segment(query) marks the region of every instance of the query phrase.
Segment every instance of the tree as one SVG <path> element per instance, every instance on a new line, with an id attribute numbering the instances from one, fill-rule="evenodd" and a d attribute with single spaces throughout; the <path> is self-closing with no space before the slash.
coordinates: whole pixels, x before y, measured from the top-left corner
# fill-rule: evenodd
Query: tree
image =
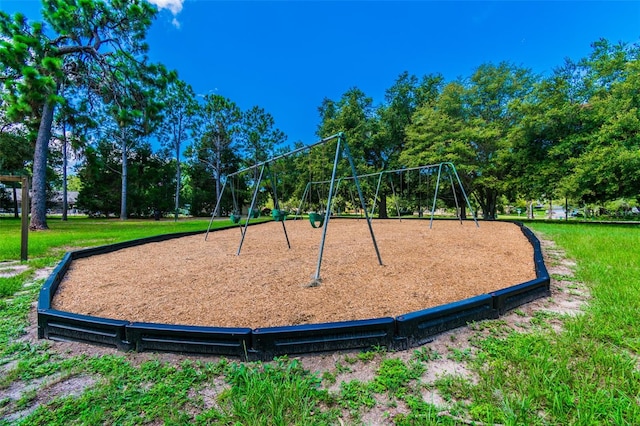
<path id="1" fill-rule="evenodd" d="M 274 118 L 262 108 L 255 106 L 243 113 L 240 131 L 241 149 L 245 152 L 245 157 L 250 164 L 256 164 L 266 160 L 273 155 L 275 147 L 286 141 L 286 136 L 281 130 L 274 128 L 275 122 Z"/>
<path id="2" fill-rule="evenodd" d="M 398 159 L 407 141 L 407 128 L 411 124 L 416 109 L 424 105 L 432 105 L 436 100 L 441 88 L 443 80 L 442 75 L 424 75 L 421 80 L 405 71 L 399 75 L 394 83 L 385 93 L 385 103 L 378 108 L 376 114 L 378 119 L 374 123 L 374 130 L 370 136 L 364 140 L 365 161 L 375 170 L 384 170 L 400 168 Z M 380 216 L 384 218 L 387 213 L 387 197 L 389 193 L 389 188 L 383 185 L 380 192 Z"/>
<path id="3" fill-rule="evenodd" d="M 124 90 L 119 93 L 114 90 L 112 102 L 108 107 L 108 112 L 117 125 L 116 137 L 120 143 L 120 150 L 122 155 L 121 168 L 121 199 L 120 220 L 126 220 L 128 215 L 127 207 L 128 195 L 128 153 L 131 147 L 141 142 L 143 138 L 151 134 L 161 120 L 161 113 L 162 105 L 159 99 L 158 90 L 162 90 L 167 82 L 173 75 L 167 73 L 162 66 L 154 68 L 154 77 L 142 75 L 134 76 L 128 73 L 124 73 L 118 77 L 127 82 L 121 86 Z"/>
<path id="4" fill-rule="evenodd" d="M 366 173 L 372 165 L 366 162 L 364 141 L 371 135 L 376 119 L 372 98 L 367 96 L 360 88 L 354 87 L 345 92 L 339 101 L 335 102 L 326 98 L 319 109 L 321 120 L 317 133 L 321 138 L 329 136 L 343 131 L 355 162 L 359 169 L 359 173 Z M 326 170 L 327 166 L 332 167 L 332 157 L 328 164 L 322 165 L 321 170 Z M 331 152 L 336 151 L 329 148 L 336 145 L 330 144 L 328 150 Z"/>
<path id="5" fill-rule="evenodd" d="M 0 174 L 26 174 L 27 163 L 32 159 L 33 151 L 29 139 L 28 129 L 24 124 L 12 122 L 8 117 L 6 103 L 0 96 Z M 13 182 L 9 184 L 13 192 L 13 205 L 14 217 L 18 218 L 17 184 Z M 6 195 L 2 189 L 2 196 Z"/>
<path id="6" fill-rule="evenodd" d="M 88 99 L 81 97 L 79 93 L 70 93 L 76 88 L 66 85 L 63 80 L 60 90 L 67 101 L 60 106 L 54 119 L 52 133 L 52 137 L 55 142 L 53 147 L 50 143 L 50 149 L 59 149 L 62 157 L 62 163 L 60 166 L 62 177 L 62 220 L 66 222 L 68 213 L 68 180 L 69 156 L 76 160 L 80 158 L 81 153 L 86 141 L 86 135 L 89 130 L 95 129 L 97 124 L 87 112 L 88 108 Z"/>
<path id="7" fill-rule="evenodd" d="M 589 57 L 576 62 L 566 60 L 562 66 L 555 69 L 553 75 L 537 83 L 532 94 L 517 105 L 522 117 L 518 126 L 513 127 L 509 137 L 514 145 L 510 170 L 519 191 L 529 198 L 542 197 L 550 200 L 555 197 L 571 198 L 582 203 L 601 203 L 621 197 L 635 197 L 639 190 L 637 170 L 638 166 L 639 130 L 637 87 L 638 83 L 638 45 L 612 45 L 604 39 L 593 44 L 593 51 Z"/>
<path id="8" fill-rule="evenodd" d="M 177 221 L 180 206 L 181 174 L 181 146 L 190 136 L 188 132 L 196 126 L 196 120 L 197 104 L 195 100 L 195 94 L 191 86 L 181 80 L 176 79 L 168 88 L 165 95 L 164 106 L 165 117 L 160 127 L 159 133 L 159 137 L 165 147 L 171 149 L 174 154 L 176 169 L 176 185 L 174 201 L 175 205 L 174 211 L 175 219 Z"/>
<path id="9" fill-rule="evenodd" d="M 93 216 L 103 216 L 108 217 L 116 214 L 119 198 L 120 175 L 118 171 L 120 167 L 120 156 L 117 150 L 117 146 L 111 141 L 106 139 L 101 139 L 96 143 L 88 146 L 85 151 L 84 162 L 79 170 L 78 175 L 83 185 L 79 192 L 77 201 L 78 207 Z"/>
<path id="10" fill-rule="evenodd" d="M 507 63 L 497 65 L 487 64 L 479 66 L 467 82 L 453 82 L 446 85 L 434 106 L 427 105 L 418 109 L 412 123 L 407 130 L 408 138 L 407 146 L 399 161 L 409 165 L 420 158 L 419 163 L 426 164 L 450 161 L 457 165 L 464 184 L 475 197 L 480 205 L 486 219 L 496 218 L 498 197 L 509 191 L 509 171 L 507 159 L 512 149 L 507 136 L 510 129 L 518 124 L 521 117 L 512 104 L 517 100 L 525 97 L 530 93 L 535 78 L 529 70 L 516 67 Z"/>
<path id="11" fill-rule="evenodd" d="M 236 146 L 242 115 L 241 111 L 235 103 L 225 97 L 213 94 L 215 95 L 205 95 L 204 102 L 199 111 L 199 126 L 196 131 L 198 141 L 188 150 L 193 162 L 202 162 L 214 178 L 216 199 L 220 197 L 222 186 L 222 177 L 230 172 L 237 159 L 233 151 Z"/>
<path id="12" fill-rule="evenodd" d="M 31 229 L 46 229 L 46 175 L 48 147 L 56 105 L 64 101 L 58 94 L 60 83 L 65 77 L 75 85 L 105 96 L 105 86 L 112 88 L 114 72 L 136 67 L 138 75 L 147 73 L 145 67 L 147 46 L 144 42 L 145 35 L 157 11 L 152 5 L 143 0 L 53 0 L 43 2 L 43 19 L 50 27 L 50 35 L 45 30 L 45 25 L 38 22 L 29 24 L 23 15 L 17 13 L 12 20 L 6 13 L 0 13 L 0 62 L 3 66 L 3 78 L 8 89 L 7 98 L 11 104 L 10 113 L 15 117 L 22 116 L 39 117 L 34 154 Z"/>
<path id="13" fill-rule="evenodd" d="M 584 136 L 581 140 L 581 149 L 567 161 L 571 168 L 571 173 L 563 177 L 560 183 L 569 193 L 587 203 L 601 203 L 619 198 L 635 198 L 640 192 L 640 179 L 638 172 L 640 165 L 640 97 L 637 92 L 640 85 L 640 46 L 636 44 L 611 44 L 605 40 L 600 40 L 592 45 L 593 50 L 590 56 L 583 61 L 585 86 L 591 91 L 588 103 L 580 105 Z"/>
<path id="14" fill-rule="evenodd" d="M 439 94 L 443 80 L 442 75 L 425 75 L 421 80 L 405 71 L 399 76 L 391 87 L 385 91 L 385 103 L 378 108 L 377 115 L 379 119 L 379 123 L 374 134 L 365 140 L 367 162 L 379 170 L 388 169 L 397 160 L 405 145 L 407 138 L 406 134 L 407 128 L 412 122 L 413 116 L 417 108 L 426 105 L 433 105 Z"/>
<path id="15" fill-rule="evenodd" d="M 583 149 L 588 130 L 584 107 L 588 99 L 581 77 L 585 68 L 567 59 L 563 66 L 555 69 L 552 75 L 535 83 L 532 92 L 527 96 L 517 100 L 512 104 L 512 108 L 517 111 L 521 118 L 518 124 L 510 128 L 508 136 L 512 149 L 507 158 L 510 184 L 513 190 L 528 199 L 528 216 L 532 218 L 533 199 L 547 198 L 550 202 L 556 196 L 568 196 L 559 183 L 564 177 L 571 173 L 569 161 Z"/>
<path id="16" fill-rule="evenodd" d="M 131 216 L 138 217 L 148 217 L 152 216 L 158 218 L 172 209 L 171 195 L 174 182 L 173 165 L 170 159 L 153 153 L 150 144 L 142 143 L 128 150 L 129 195 L 132 201 L 127 205 Z M 119 142 L 114 142 L 108 138 L 103 138 L 85 149 L 85 159 L 78 174 L 82 184 L 78 197 L 78 206 L 93 216 L 104 216 L 108 217 L 117 215 L 120 196 L 121 180 L 121 154 L 119 150 Z"/>

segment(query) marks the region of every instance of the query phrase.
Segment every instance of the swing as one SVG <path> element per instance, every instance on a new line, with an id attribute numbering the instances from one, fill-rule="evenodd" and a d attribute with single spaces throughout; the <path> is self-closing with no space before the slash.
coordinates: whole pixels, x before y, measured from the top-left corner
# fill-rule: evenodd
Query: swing
<path id="1" fill-rule="evenodd" d="M 310 212 L 312 213 L 309 213 L 309 220 L 311 224 L 312 227 L 317 229 L 322 227 L 324 223 L 324 216 L 320 214 L 314 212 Z"/>
<path id="2" fill-rule="evenodd" d="M 239 223 L 241 219 L 241 215 L 238 211 L 234 211 L 229 217 L 232 223 L 237 224 Z"/>
<path id="3" fill-rule="evenodd" d="M 231 184 L 231 191 L 234 209 L 233 210 L 229 217 L 232 223 L 237 224 L 240 222 L 241 218 L 241 212 L 238 206 L 238 205 L 235 192 L 235 181 L 236 180 L 232 179 Z"/>
<path id="4" fill-rule="evenodd" d="M 314 151 L 311 151 L 308 157 L 309 161 L 309 183 L 305 189 L 298 212 L 302 211 L 302 205 L 304 201 L 306 196 L 308 196 L 308 202 L 310 206 L 312 203 L 312 195 L 311 187 L 313 183 L 313 177 L 311 157 Z M 308 217 L 311 225 L 314 229 L 321 228 L 324 224 L 324 215 L 316 212 L 310 212 Z M 318 202 L 321 206 L 322 209 L 322 197 L 320 193 L 320 188 L 316 186 L 316 191 L 318 198 Z M 324 149 L 323 151 L 323 158 L 324 156 Z"/>
<path id="5" fill-rule="evenodd" d="M 280 221 L 284 222 L 289 214 L 289 212 L 284 210 L 278 209 L 274 209 L 271 214 L 273 219 L 278 222 L 279 221 Z"/>

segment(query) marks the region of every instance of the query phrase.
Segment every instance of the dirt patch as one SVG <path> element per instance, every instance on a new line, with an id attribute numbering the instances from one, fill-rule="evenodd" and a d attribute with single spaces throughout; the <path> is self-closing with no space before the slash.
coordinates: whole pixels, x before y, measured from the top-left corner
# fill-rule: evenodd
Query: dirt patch
<path id="1" fill-rule="evenodd" d="M 332 220 L 328 229 L 321 270 L 321 286 L 309 287 L 316 269 L 322 229 L 312 229 L 307 221 L 286 221 L 286 229 L 291 245 L 288 250 L 281 222 L 274 222 L 248 228 L 241 254 L 236 255 L 241 236 L 239 228 L 212 233 L 207 241 L 200 235 L 145 245 L 73 261 L 53 301 L 53 308 L 81 314 L 143 322 L 252 328 L 352 320 L 392 316 L 440 305 L 493 291 L 535 278 L 532 247 L 517 225 L 501 222 L 488 222 L 476 227 L 474 222 L 441 221 L 429 228 L 429 221 L 403 220 L 375 220 L 372 225 L 384 266 L 379 265 L 366 220 Z"/>
<path id="2" fill-rule="evenodd" d="M 18 275 L 27 270 L 29 266 L 25 264 L 21 264 L 15 261 L 4 261 L 0 263 L 0 278 L 9 278 Z"/>
<path id="3" fill-rule="evenodd" d="M 61 397 L 77 397 L 94 385 L 97 381 L 93 377 L 82 375 L 69 377 L 64 375 L 54 375 L 46 378 L 36 379 L 28 383 L 20 381 L 13 382 L 9 388 L 1 391 L 0 396 L 6 404 L 0 409 L 0 419 L 10 422 L 18 420 L 28 415 L 34 411 L 40 406 L 48 404 L 56 398 Z M 21 406 L 21 410 L 13 411 L 17 406 Z M 24 403 L 25 396 L 29 401 Z"/>

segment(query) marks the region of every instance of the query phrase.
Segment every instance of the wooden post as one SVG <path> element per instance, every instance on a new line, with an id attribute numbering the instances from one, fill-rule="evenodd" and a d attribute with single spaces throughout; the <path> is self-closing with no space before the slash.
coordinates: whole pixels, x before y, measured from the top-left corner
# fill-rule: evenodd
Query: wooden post
<path id="1" fill-rule="evenodd" d="M 21 208 L 22 212 L 21 217 L 21 261 L 28 261 L 28 242 L 29 220 L 29 178 L 25 176 L 0 176 L 0 182 L 4 181 L 15 182 L 20 182 L 22 187 L 22 197 Z"/>
<path id="2" fill-rule="evenodd" d="M 21 233 L 21 261 L 28 261 L 28 253 L 29 211 L 29 178 L 25 176 L 22 179 L 22 207 L 21 222 L 22 226 Z"/>

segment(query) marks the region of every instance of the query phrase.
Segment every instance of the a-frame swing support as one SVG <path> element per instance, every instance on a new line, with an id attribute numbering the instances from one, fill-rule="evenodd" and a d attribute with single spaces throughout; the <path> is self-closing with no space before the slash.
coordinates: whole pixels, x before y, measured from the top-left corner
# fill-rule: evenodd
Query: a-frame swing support
<path id="1" fill-rule="evenodd" d="M 379 264 L 383 265 L 371 223 L 370 215 L 368 214 L 355 165 L 343 132 L 340 132 L 331 136 L 322 139 L 312 144 L 298 148 L 289 152 L 227 175 L 221 191 L 216 202 L 205 236 L 205 240 L 207 240 L 214 218 L 218 215 L 221 201 L 228 179 L 251 170 L 260 168 L 260 173 L 258 179 L 254 184 L 254 191 L 249 212 L 252 212 L 256 204 L 257 196 L 265 169 L 274 161 L 281 159 L 329 142 L 337 139 L 336 149 L 328 198 L 321 238 L 316 269 L 313 280 L 309 285 L 314 286 L 321 282 L 320 273 L 328 225 L 331 216 L 333 197 L 335 188 L 338 163 L 342 155 L 347 158 L 352 172 L 351 178 L 354 180 L 360 201 L 366 220 Z M 239 255 L 245 238 L 250 218 L 249 214 L 245 221 L 239 246 L 236 254 Z M 274 181 L 273 185 L 274 208 L 279 209 L 277 194 Z M 290 246 L 285 224 L 283 219 L 282 224 L 285 237 L 289 248 Z"/>
<path id="2" fill-rule="evenodd" d="M 443 169 L 446 170 L 448 178 L 452 187 L 453 195 L 457 210 L 460 210 L 459 202 L 455 190 L 455 183 L 457 182 L 458 187 L 461 192 L 467 207 L 471 213 L 476 226 L 479 227 L 479 225 L 470 203 L 468 196 L 463 186 L 454 164 L 449 161 L 440 163 L 400 169 L 383 171 L 376 173 L 379 175 L 378 182 L 370 214 L 370 216 L 373 216 L 376 205 L 379 198 L 379 194 L 382 181 L 384 174 L 388 175 L 392 173 L 404 172 L 416 170 L 420 171 L 427 169 L 437 169 L 437 174 L 436 187 L 434 193 L 433 202 L 430 214 L 430 223 L 429 227 L 432 228 L 435 212 L 436 203 L 439 191 L 440 181 L 441 181 Z M 398 212 L 398 218 L 401 218 L 398 204 L 396 200 L 396 208 Z M 392 180 L 390 180 L 391 185 L 394 196 L 396 195 Z M 462 217 L 458 216 L 461 224 L 462 222 Z"/>

